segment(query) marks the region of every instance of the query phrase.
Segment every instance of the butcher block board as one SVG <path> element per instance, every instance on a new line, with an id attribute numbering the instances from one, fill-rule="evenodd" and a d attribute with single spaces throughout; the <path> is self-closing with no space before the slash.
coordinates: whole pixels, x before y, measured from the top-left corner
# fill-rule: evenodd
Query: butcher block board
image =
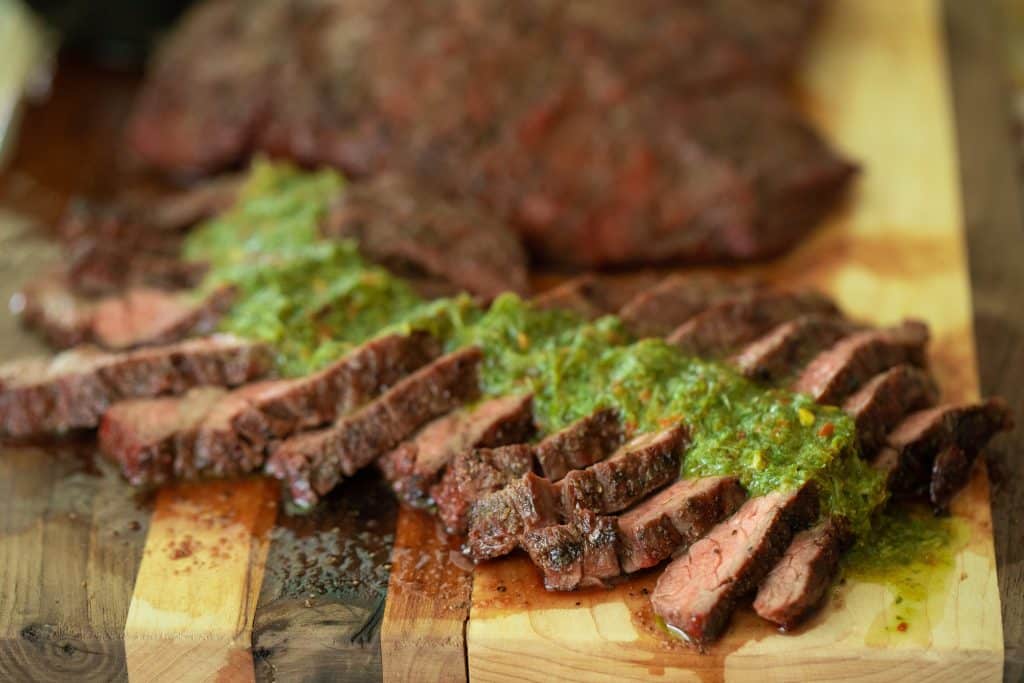
<path id="1" fill-rule="evenodd" d="M 350 680 L 622 680 L 660 678 L 675 680 L 997 680 L 1002 673 L 1003 647 L 987 475 L 981 464 L 952 510 L 963 535 L 954 562 L 906 632 L 890 628 L 893 596 L 885 586 L 848 579 L 809 625 L 794 634 L 779 634 L 743 608 L 722 641 L 699 655 L 653 623 L 647 595 L 658 575 L 650 572 L 611 590 L 557 595 L 545 593 L 535 570 L 520 556 L 468 570 L 428 516 L 399 510 L 374 478 L 356 478 L 305 519 L 290 518 L 279 509 L 277 488 L 261 479 L 176 486 L 137 496 L 107 467 L 75 459 L 80 446 L 64 443 L 59 448 L 34 445 L 6 448 L 0 460 L 0 680 L 116 680 L 147 681 Z M 770 279 L 815 285 L 835 295 L 850 314 L 884 324 L 912 314 L 933 327 L 932 363 L 949 398 L 971 398 L 978 393 L 954 128 L 938 0 L 835 0 L 810 53 L 795 93 L 834 144 L 865 166 L 848 205 L 791 256 L 759 272 Z M 0 248 L 6 290 L 33 269 Z M 25 350 L 8 345 L 15 332 L 5 320 L 0 341 L 4 356 Z M 1 244 L 20 229 L 4 227 Z"/>

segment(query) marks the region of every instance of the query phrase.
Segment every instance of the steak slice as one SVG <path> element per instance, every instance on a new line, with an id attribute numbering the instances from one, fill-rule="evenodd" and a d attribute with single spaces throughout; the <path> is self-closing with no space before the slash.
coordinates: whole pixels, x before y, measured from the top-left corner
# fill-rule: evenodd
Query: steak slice
<path id="1" fill-rule="evenodd" d="M 878 454 L 873 462 L 874 466 L 887 473 L 891 490 L 897 495 L 913 495 L 927 492 L 932 480 L 936 481 L 936 496 L 931 503 L 942 511 L 953 494 L 965 481 L 964 471 L 995 434 L 1013 428 L 1013 419 L 1005 401 L 999 397 L 971 403 L 947 404 L 914 413 L 903 419 L 888 436 L 886 445 Z M 935 471 L 938 455 L 953 446 L 963 451 L 963 456 L 953 452 L 945 455 L 937 477 Z M 948 474 L 941 468 L 947 465 L 953 468 Z M 962 459 L 967 458 L 966 467 Z"/>
<path id="2" fill-rule="evenodd" d="M 574 278 L 543 292 L 532 298 L 531 302 L 534 307 L 541 310 L 565 310 L 575 313 L 585 320 L 593 320 L 613 312 L 608 304 L 605 284 L 593 275 L 588 274 Z"/>
<path id="3" fill-rule="evenodd" d="M 845 338 L 830 349 L 818 355 L 803 371 L 792 387 L 794 391 L 809 394 L 819 403 L 836 405 L 875 375 L 894 366 L 906 363 L 921 366 L 925 365 L 925 347 L 929 338 L 929 332 L 925 323 L 909 320 L 891 328 L 864 331 Z"/>
<path id="4" fill-rule="evenodd" d="M 337 199 L 324 226 L 324 232 L 329 237 L 354 239 L 366 257 L 404 275 L 427 275 L 451 282 L 469 292 L 490 300 L 505 291 L 524 293 L 527 288 L 526 255 L 518 238 L 507 226 L 469 200 L 455 200 L 424 190 L 424 184 L 392 173 L 349 187 Z"/>
<path id="5" fill-rule="evenodd" d="M 930 407 L 938 400 L 938 389 L 934 381 L 926 371 L 912 365 L 903 363 L 877 375 L 844 402 L 843 409 L 854 420 L 862 456 L 869 457 L 885 444 L 885 435 L 908 413 Z"/>
<path id="6" fill-rule="evenodd" d="M 203 419 L 228 392 L 222 387 L 198 387 L 181 396 L 121 401 L 110 407 L 103 416 L 99 429 L 98 441 L 100 450 L 108 459 L 119 465 L 124 476 L 132 485 L 162 484 L 174 476 L 176 463 L 191 458 L 196 429 Z"/>
<path id="7" fill-rule="evenodd" d="M 490 559 L 510 553 L 518 547 L 523 534 L 531 530 L 556 524 L 559 520 L 557 491 L 552 483 L 528 471 L 524 476 L 504 488 L 479 499 L 470 509 L 467 541 L 463 551 L 475 561 Z"/>
<path id="8" fill-rule="evenodd" d="M 169 345 L 119 353 L 106 353 L 90 347 L 79 347 L 59 354 L 50 361 L 35 359 L 16 361 L 0 366 L 0 432 L 21 437 L 78 428 L 95 428 L 103 414 L 115 401 L 181 394 L 191 388 L 203 385 L 234 387 L 268 374 L 272 366 L 272 354 L 266 345 L 251 342 L 229 335 L 214 335 Z"/>
<path id="9" fill-rule="evenodd" d="M 437 507 L 437 512 L 448 534 L 461 535 L 467 532 L 469 512 L 473 504 L 484 496 L 502 489 L 532 470 L 533 462 L 533 447 L 528 444 L 516 444 L 493 448 L 472 448 L 458 453 L 446 470 L 440 482 L 431 488 L 431 496 Z"/>
<path id="10" fill-rule="evenodd" d="M 968 482 L 974 458 L 965 449 L 953 444 L 946 447 L 935 456 L 928 492 L 929 498 L 935 510 L 942 512 L 947 510 L 953 498 Z"/>
<path id="11" fill-rule="evenodd" d="M 723 302 L 704 311 L 679 327 L 667 337 L 668 342 L 677 346 L 685 353 L 700 357 L 725 357 L 784 322 L 802 315 L 813 314 L 839 316 L 839 311 L 831 300 L 816 292 L 756 292 Z"/>
<path id="12" fill-rule="evenodd" d="M 543 571 L 545 588 L 550 591 L 571 591 L 580 588 L 608 585 L 609 580 L 621 574 L 617 550 L 617 536 L 616 521 L 613 517 L 601 516 L 588 513 L 567 524 L 546 526 L 526 531 L 522 539 L 522 545 L 535 565 Z"/>
<path id="13" fill-rule="evenodd" d="M 855 325 L 843 318 L 831 315 L 810 314 L 798 317 L 775 327 L 769 333 L 746 346 L 733 358 L 732 363 L 746 376 L 756 381 L 774 384 L 794 376 L 814 357 L 857 329 Z"/>
<path id="14" fill-rule="evenodd" d="M 408 335 L 391 335 L 367 342 L 322 370 L 305 377 L 251 384 L 221 395 L 219 401 L 205 403 L 206 393 L 196 397 L 190 394 L 174 399 L 134 400 L 130 408 L 116 403 L 105 416 L 101 425 L 101 442 L 107 455 L 116 461 L 139 460 L 131 454 L 118 451 L 120 444 L 148 443 L 150 450 L 175 452 L 174 475 L 179 478 L 193 478 L 199 475 L 229 476 L 251 471 L 263 464 L 270 443 L 301 430 L 327 423 L 384 391 L 400 378 L 422 366 L 439 354 L 439 343 L 425 332 Z M 175 418 L 165 423 L 179 428 L 155 438 L 146 426 L 151 414 L 162 410 L 172 410 L 174 414 L 191 416 L 190 420 Z M 126 439 L 121 435 L 137 431 L 138 438 Z M 175 444 L 184 446 L 175 451 Z M 111 439 L 103 438 L 109 431 Z"/>
<path id="15" fill-rule="evenodd" d="M 529 438 L 533 430 L 531 394 L 503 397 L 486 401 L 474 407 L 459 409 L 426 425 L 415 437 L 403 443 L 376 461 L 400 499 L 415 507 L 428 507 L 433 501 L 430 496 L 431 487 L 436 484 L 453 458 L 476 447 L 497 447 L 520 442 Z"/>
<path id="16" fill-rule="evenodd" d="M 689 443 L 689 433 L 686 427 L 678 425 L 659 432 L 644 434 L 623 445 L 612 456 L 585 469 L 571 471 L 556 486 L 560 492 L 563 512 L 572 519 L 582 511 L 605 514 L 623 510 L 645 496 L 675 480 L 679 476 L 680 456 Z"/>
<path id="17" fill-rule="evenodd" d="M 39 330 L 51 345 L 61 349 L 89 341 L 109 350 L 120 350 L 144 346 L 169 343 L 188 337 L 212 333 L 224 312 L 230 308 L 235 295 L 230 288 L 220 288 L 200 299 L 190 292 L 173 292 L 143 287 L 133 288 L 124 293 L 99 299 L 89 299 L 78 296 L 69 289 L 67 278 L 61 273 L 51 273 L 27 285 L 22 292 L 20 317 L 26 326 Z"/>
<path id="18" fill-rule="evenodd" d="M 140 288 L 131 289 L 122 296 L 107 298 L 99 302 L 95 307 L 92 324 L 92 340 L 103 348 L 118 350 L 174 342 L 187 337 L 213 333 L 222 317 L 230 308 L 235 298 L 234 289 L 222 286 L 199 301 L 190 293 L 171 293 L 159 290 Z"/>
<path id="19" fill-rule="evenodd" d="M 296 505 L 310 506 L 337 484 L 343 475 L 350 476 L 387 451 L 394 448 L 426 423 L 478 397 L 479 391 L 477 371 L 483 355 L 479 348 L 469 347 L 444 356 L 408 376 L 386 392 L 354 413 L 342 417 L 330 427 L 297 435 L 282 442 L 267 461 L 266 471 L 286 483 Z"/>
<path id="20" fill-rule="evenodd" d="M 673 274 L 663 279 L 656 285 L 638 294 L 621 308 L 618 314 L 632 334 L 639 338 L 666 336 L 695 316 L 710 307 L 743 294 L 749 294 L 757 288 L 757 283 L 749 280 L 728 280 L 717 276 Z"/>
<path id="21" fill-rule="evenodd" d="M 605 459 L 621 445 L 623 438 L 622 426 L 616 411 L 612 409 L 599 409 L 593 413 L 548 436 L 535 446 L 534 451 L 542 472 L 546 478 L 554 482 L 560 480 L 571 470 L 584 468 Z"/>
<path id="22" fill-rule="evenodd" d="M 753 605 L 758 615 L 777 624 L 786 630 L 799 624 L 820 604 L 828 588 L 832 583 L 838 570 L 841 553 L 853 542 L 853 535 L 848 523 L 844 518 L 829 517 L 815 526 L 796 535 L 780 561 L 764 580 L 759 589 Z"/>
<path id="23" fill-rule="evenodd" d="M 818 499 L 814 486 L 806 485 L 796 491 L 776 492 L 749 500 L 730 518 L 714 527 L 706 536 L 692 545 L 685 554 L 670 563 L 659 578 L 651 597 L 654 612 L 699 648 L 716 639 L 724 629 L 737 601 L 757 586 L 781 558 L 796 532 L 807 526 L 818 515 Z"/>
<path id="24" fill-rule="evenodd" d="M 619 516 L 617 523 L 620 542 L 619 553 L 622 569 L 627 574 L 658 564 L 679 550 L 684 549 L 705 535 L 714 526 L 737 510 L 747 497 L 736 477 L 706 477 L 679 481 Z"/>

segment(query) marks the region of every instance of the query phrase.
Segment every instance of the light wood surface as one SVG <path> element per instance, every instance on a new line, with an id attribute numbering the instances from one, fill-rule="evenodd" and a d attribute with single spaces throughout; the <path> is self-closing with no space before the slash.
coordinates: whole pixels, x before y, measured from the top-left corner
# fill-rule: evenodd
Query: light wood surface
<path id="1" fill-rule="evenodd" d="M 883 324 L 910 315 L 925 319 L 933 329 L 932 362 L 948 398 L 974 397 L 978 390 L 955 141 L 939 3 L 927 1 L 838 0 L 828 15 L 800 78 L 800 97 L 831 140 L 866 167 L 846 210 L 787 259 L 765 271 L 769 276 L 819 286 L 833 294 L 852 315 Z M 467 638 L 470 677 L 475 681 L 505 679 L 546 681 L 551 679 L 640 680 L 659 674 L 694 680 L 799 680 L 820 679 L 976 681 L 1000 679 L 1003 663 L 1000 605 L 992 541 L 988 481 L 983 467 L 977 467 L 969 488 L 958 497 L 953 512 L 969 531 L 970 541 L 956 554 L 955 565 L 933 590 L 920 617 L 904 632 L 884 628 L 893 595 L 882 585 L 849 580 L 806 629 L 781 636 L 747 610 L 738 615 L 724 639 L 702 656 L 654 627 L 647 596 L 655 574 L 608 592 L 562 595 L 545 594 L 533 568 L 522 558 L 477 568 Z"/>

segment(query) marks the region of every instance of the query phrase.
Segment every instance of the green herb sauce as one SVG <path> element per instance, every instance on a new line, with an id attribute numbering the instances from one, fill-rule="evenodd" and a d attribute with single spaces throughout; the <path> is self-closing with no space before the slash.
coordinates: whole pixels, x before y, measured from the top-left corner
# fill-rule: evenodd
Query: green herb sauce
<path id="1" fill-rule="evenodd" d="M 568 312 L 536 310 L 513 294 L 502 295 L 485 311 L 464 296 L 425 303 L 405 283 L 383 269 L 364 262 L 351 242 L 327 242 L 318 237 L 318 226 L 332 198 L 343 189 L 342 179 L 332 172 L 301 173 L 287 166 L 257 162 L 235 208 L 195 230 L 186 244 L 187 257 L 212 263 L 205 287 L 233 284 L 239 300 L 223 323 L 223 329 L 274 345 L 282 373 L 295 376 L 316 369 L 373 336 L 398 329 L 428 329 L 442 338 L 450 349 L 474 343 L 486 352 L 481 382 L 487 396 L 527 390 L 534 393 L 536 419 L 544 430 L 554 430 L 601 407 L 616 407 L 634 433 L 645 432 L 682 420 L 693 429 L 693 441 L 682 463 L 682 475 L 736 474 L 754 496 L 814 479 L 821 488 L 825 511 L 847 516 L 862 535 L 887 497 L 882 478 L 858 457 L 853 422 L 837 408 L 817 405 L 809 397 L 755 385 L 722 364 L 695 359 L 658 339 L 633 340 L 614 315 L 589 323 Z"/>

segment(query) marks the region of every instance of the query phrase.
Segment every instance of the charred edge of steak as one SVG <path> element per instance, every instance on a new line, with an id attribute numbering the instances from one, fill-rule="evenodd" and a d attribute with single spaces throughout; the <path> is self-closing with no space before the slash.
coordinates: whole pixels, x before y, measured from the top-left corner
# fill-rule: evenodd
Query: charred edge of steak
<path id="1" fill-rule="evenodd" d="M 897 365 L 907 363 L 919 366 L 925 366 L 925 347 L 929 338 L 929 331 L 925 323 L 910 320 L 891 328 L 867 331 L 855 334 L 840 341 L 830 349 L 820 354 L 807 366 L 793 385 L 793 390 L 811 395 L 819 403 L 836 405 L 875 375 Z"/>
<path id="2" fill-rule="evenodd" d="M 535 308 L 542 310 L 550 310 L 555 309 L 573 312 L 586 320 L 593 320 L 613 312 L 608 305 L 604 283 L 596 276 L 588 274 L 574 278 L 550 289 L 534 297 L 531 302 Z"/>
<path id="3" fill-rule="evenodd" d="M 526 255 L 516 235 L 502 222 L 470 200 L 450 198 L 425 190 L 423 184 L 395 174 L 386 174 L 350 187 L 338 197 L 328 216 L 323 229 L 329 237 L 355 238 L 361 251 L 370 259 L 400 273 L 444 279 L 467 291 L 489 300 L 508 290 L 523 294 L 527 286 Z"/>
<path id="4" fill-rule="evenodd" d="M 747 497 L 736 477 L 707 477 L 696 479 L 679 481 L 619 516 L 617 521 L 620 544 L 619 552 L 623 572 L 630 573 L 656 565 L 701 538 L 714 526 L 737 510 Z"/>
<path id="5" fill-rule="evenodd" d="M 685 353 L 702 357 L 725 357 L 735 352 L 739 348 L 763 335 L 778 325 L 798 316 L 809 314 L 836 316 L 841 314 L 831 300 L 816 292 L 769 292 L 750 293 L 718 304 L 693 317 L 669 335 L 666 341 L 678 347 Z"/>
<path id="6" fill-rule="evenodd" d="M 83 428 L 94 428 L 105 411 L 117 401 L 181 394 L 191 388 L 204 385 L 232 387 L 268 375 L 274 362 L 267 345 L 245 341 L 229 335 L 216 335 L 175 344 L 119 353 L 104 353 L 86 346 L 61 353 L 49 361 L 36 360 L 16 361 L 0 368 L 0 431 L 18 437 Z"/>
<path id="7" fill-rule="evenodd" d="M 616 523 L 614 518 L 585 513 L 568 524 L 553 525 L 526 531 L 521 542 L 533 562 L 543 572 L 545 588 L 550 591 L 570 591 L 591 586 L 606 586 L 610 580 L 621 574 L 617 548 L 618 542 Z"/>
<path id="8" fill-rule="evenodd" d="M 931 501 L 938 511 L 944 511 L 956 491 L 966 483 L 971 463 L 997 432 L 1013 429 L 1013 419 L 1007 403 L 1002 398 L 991 398 L 981 402 L 943 405 L 909 415 L 889 434 L 886 444 L 874 459 L 873 466 L 886 474 L 890 489 L 896 496 L 913 496 L 928 493 L 934 482 L 935 497 Z"/>
<path id="9" fill-rule="evenodd" d="M 831 517 L 796 535 L 780 561 L 762 582 L 753 605 L 758 615 L 787 629 L 793 628 L 808 617 L 821 603 L 838 570 L 841 553 L 853 543 L 853 534 L 847 521 L 843 518 Z"/>
<path id="10" fill-rule="evenodd" d="M 905 364 L 896 366 L 877 375 L 846 400 L 843 406 L 844 411 L 854 420 L 862 457 L 871 457 L 885 442 L 885 436 L 901 419 L 911 412 L 931 407 L 938 399 L 938 389 L 933 379 L 926 371 L 912 365 Z"/>
<path id="11" fill-rule="evenodd" d="M 402 380 L 382 395 L 350 415 L 344 416 L 329 428 L 297 435 L 282 442 L 267 461 L 266 471 L 287 484 L 294 502 L 300 506 L 310 506 L 337 484 L 343 476 L 350 476 L 387 451 L 394 448 L 424 424 L 478 397 L 479 393 L 477 370 L 483 354 L 477 347 L 470 347 L 441 357 Z"/>
<path id="12" fill-rule="evenodd" d="M 612 409 L 600 409 L 593 413 L 546 437 L 535 448 L 536 459 L 545 477 L 554 482 L 560 480 L 571 470 L 585 468 L 608 457 L 621 445 L 624 436 L 621 421 L 616 411 Z"/>
<path id="13" fill-rule="evenodd" d="M 435 503 L 430 493 L 454 457 L 475 447 L 498 447 L 527 440 L 533 433 L 532 395 L 519 395 L 488 400 L 472 408 L 459 409 L 428 424 L 414 437 L 378 459 L 377 463 L 399 498 L 411 506 L 425 508 Z"/>
<path id="14" fill-rule="evenodd" d="M 735 281 L 711 276 L 672 274 L 653 287 L 639 293 L 624 305 L 618 312 L 628 330 L 638 338 L 666 336 L 701 312 L 724 301 L 755 291 L 760 286 L 757 282 L 746 280 Z"/>
<path id="15" fill-rule="evenodd" d="M 651 598 L 655 613 L 699 647 L 716 639 L 723 631 L 738 600 L 757 586 L 760 582 L 779 561 L 796 532 L 807 526 L 818 515 L 818 498 L 814 485 L 806 485 L 797 491 L 775 493 L 749 500 L 732 516 L 712 529 L 707 536 L 693 544 L 685 554 L 670 563 L 659 579 Z"/>
<path id="16" fill-rule="evenodd" d="M 746 376 L 756 381 L 775 384 L 781 382 L 795 374 L 816 355 L 830 347 L 841 339 L 857 330 L 857 326 L 842 317 L 816 314 L 800 316 L 775 327 L 769 333 L 746 346 L 733 359 L 733 364 Z"/>
<path id="17" fill-rule="evenodd" d="M 659 432 L 642 435 L 625 444 L 612 456 L 585 469 L 570 471 L 556 486 L 560 493 L 564 513 L 571 518 L 583 511 L 599 514 L 606 514 L 623 510 L 645 496 L 678 478 L 680 462 L 679 457 L 689 442 L 689 433 L 686 427 L 678 425 Z"/>
<path id="18" fill-rule="evenodd" d="M 469 514 L 469 528 L 464 552 L 475 561 L 491 559 L 510 553 L 517 548 L 523 535 L 528 531 L 556 524 L 559 520 L 558 500 L 556 488 L 547 480 L 528 471 L 523 477 L 504 488 L 481 498 L 472 505 Z"/>
<path id="19" fill-rule="evenodd" d="M 431 489 L 431 496 L 437 507 L 437 513 L 449 535 L 463 535 L 467 532 L 469 512 L 473 504 L 486 495 L 499 491 L 532 470 L 533 464 L 533 446 L 526 444 L 517 444 L 494 448 L 474 448 L 460 452 L 446 470 L 440 482 Z"/>

